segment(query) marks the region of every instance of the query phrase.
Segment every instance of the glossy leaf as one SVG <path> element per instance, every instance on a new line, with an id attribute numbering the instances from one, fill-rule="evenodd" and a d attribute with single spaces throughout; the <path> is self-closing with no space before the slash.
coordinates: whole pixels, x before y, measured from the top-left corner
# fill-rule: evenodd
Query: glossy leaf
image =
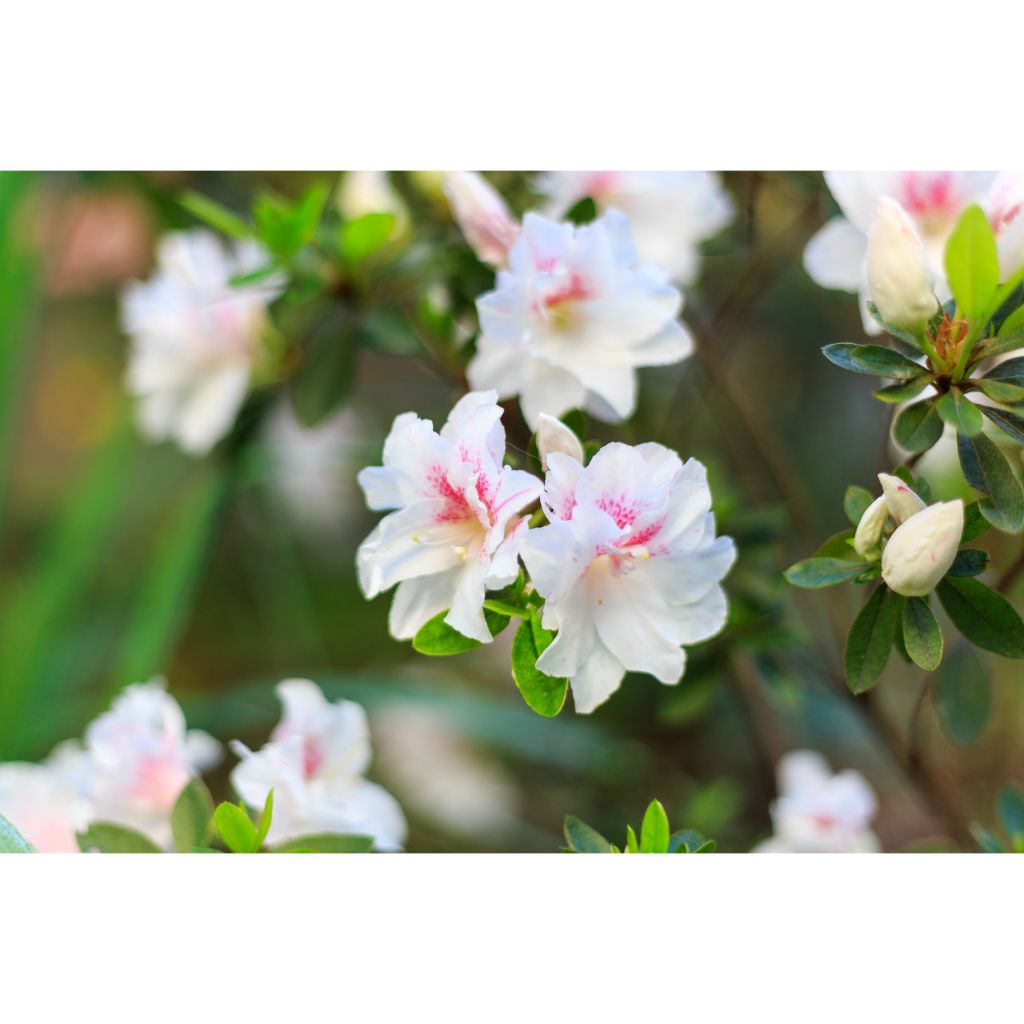
<path id="1" fill-rule="evenodd" d="M 964 515 L 964 526 L 961 538 L 961 544 L 967 543 L 981 536 L 991 528 L 991 524 L 985 517 L 977 500 L 965 504 Z"/>
<path id="2" fill-rule="evenodd" d="M 847 343 L 836 343 L 825 346 L 822 350 L 828 359 L 836 365 L 849 371 L 873 375 L 889 379 L 910 380 L 918 377 L 927 372 L 923 366 L 888 348 L 873 344 L 859 345 Z"/>
<path id="3" fill-rule="evenodd" d="M 531 709 L 545 717 L 555 717 L 564 705 L 568 690 L 568 679 L 549 676 L 537 669 L 536 662 L 543 650 L 538 648 L 536 637 L 538 631 L 545 636 L 544 648 L 550 643 L 555 634 L 544 630 L 540 623 L 528 620 L 521 623 L 514 639 L 511 652 L 511 665 L 513 678 L 524 700 Z M 531 620 L 536 620 L 536 611 L 531 616 Z"/>
<path id="4" fill-rule="evenodd" d="M 902 611 L 902 599 L 880 583 L 872 593 L 853 622 L 847 641 L 844 654 L 844 668 L 847 684 L 853 693 L 858 694 L 864 692 L 873 686 L 884 669 L 895 639 Z"/>
<path id="5" fill-rule="evenodd" d="M 902 403 L 911 400 L 923 392 L 933 379 L 929 373 L 908 381 L 895 383 L 873 391 L 874 397 L 880 401 L 892 404 Z"/>
<path id="6" fill-rule="evenodd" d="M 1024 658 L 1024 625 L 1019 614 L 1006 599 L 977 580 L 969 578 L 946 577 L 938 586 L 937 593 L 945 611 L 959 631 L 976 646 L 1010 658 Z"/>
<path id="7" fill-rule="evenodd" d="M 651 802 L 646 811 L 642 822 L 640 838 L 640 853 L 667 853 L 669 848 L 670 830 L 667 815 L 662 804 L 656 799 Z"/>
<path id="8" fill-rule="evenodd" d="M 958 305 L 966 319 L 973 320 L 982 317 L 988 313 L 999 282 L 998 256 L 995 238 L 987 217 L 978 205 L 972 204 L 962 214 L 947 243 L 945 255 L 945 267 L 949 284 Z"/>
<path id="9" fill-rule="evenodd" d="M 815 557 L 797 562 L 785 571 L 784 576 L 791 585 L 806 589 L 816 589 L 828 587 L 855 578 L 871 566 L 865 561 L 853 562 L 841 558 L 825 557 Z"/>
<path id="10" fill-rule="evenodd" d="M 958 435 L 958 447 L 960 462 L 966 481 L 973 487 L 989 496 L 992 503 L 984 503 L 980 506 L 982 514 L 994 525 L 1007 532 L 1016 533 L 1024 527 L 1024 487 L 1002 452 L 988 437 L 982 434 L 972 438 L 962 435 Z"/>
<path id="11" fill-rule="evenodd" d="M 939 625 L 926 600 L 919 597 L 912 597 L 905 600 L 902 617 L 902 635 L 905 650 L 914 663 L 926 671 L 934 671 L 941 663 L 943 652 L 943 638 Z"/>
<path id="12" fill-rule="evenodd" d="M 942 419 L 960 433 L 973 437 L 982 431 L 984 424 L 984 420 L 978 408 L 971 402 L 955 387 L 936 401 L 936 408 Z"/>
<path id="13" fill-rule="evenodd" d="M 225 845 L 234 853 L 252 853 L 256 851 L 257 830 L 248 814 L 238 806 L 225 801 L 216 807 L 214 818 L 216 828 Z"/>
<path id="14" fill-rule="evenodd" d="M 446 656 L 461 653 L 482 646 L 481 642 L 473 638 L 467 637 L 444 622 L 448 610 L 439 613 L 423 625 L 412 640 L 413 649 L 421 654 L 433 656 Z M 493 637 L 501 632 L 509 623 L 509 617 L 485 609 L 484 616 Z"/>
<path id="15" fill-rule="evenodd" d="M 938 441 L 943 431 L 943 423 L 933 398 L 904 408 L 895 416 L 892 427 L 892 438 L 901 449 L 913 453 L 926 451 Z"/>
<path id="16" fill-rule="evenodd" d="M 1004 409 L 988 406 L 982 406 L 981 411 L 1007 434 L 1020 444 L 1024 444 L 1024 418 Z"/>

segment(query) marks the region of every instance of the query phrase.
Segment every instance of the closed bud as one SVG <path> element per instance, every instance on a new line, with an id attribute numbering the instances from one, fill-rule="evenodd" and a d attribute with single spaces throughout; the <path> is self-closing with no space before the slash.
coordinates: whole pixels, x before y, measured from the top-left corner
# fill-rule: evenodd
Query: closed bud
<path id="1" fill-rule="evenodd" d="M 889 516 L 889 509 L 884 494 L 871 504 L 862 516 L 857 526 L 854 538 L 854 547 L 858 554 L 865 558 L 874 559 L 878 556 L 884 526 Z"/>
<path id="2" fill-rule="evenodd" d="M 881 197 L 877 203 L 868 239 L 867 266 L 870 295 L 885 322 L 916 333 L 938 309 L 939 303 L 933 292 L 924 246 L 910 218 L 898 203 L 887 197 Z"/>
<path id="3" fill-rule="evenodd" d="M 468 243 L 481 261 L 496 267 L 505 265 L 508 252 L 519 236 L 520 228 L 499 193 L 481 176 L 474 172 L 448 172 L 444 189 L 454 216 Z"/>
<path id="4" fill-rule="evenodd" d="M 572 430 L 559 420 L 546 414 L 540 413 L 536 435 L 538 450 L 544 471 L 548 470 L 548 456 L 553 453 L 563 453 L 581 464 L 584 459 L 584 452 L 580 440 Z"/>
<path id="5" fill-rule="evenodd" d="M 929 506 L 909 518 L 897 528 L 885 546 L 882 557 L 882 578 L 892 591 L 907 597 L 922 597 L 929 594 L 949 570 L 957 554 L 963 529 L 964 517 L 963 501 L 957 500 Z"/>
<path id="6" fill-rule="evenodd" d="M 883 494 L 890 514 L 898 526 L 911 517 L 927 507 L 925 502 L 900 478 L 892 475 L 882 473 L 877 475 L 883 489 Z"/>

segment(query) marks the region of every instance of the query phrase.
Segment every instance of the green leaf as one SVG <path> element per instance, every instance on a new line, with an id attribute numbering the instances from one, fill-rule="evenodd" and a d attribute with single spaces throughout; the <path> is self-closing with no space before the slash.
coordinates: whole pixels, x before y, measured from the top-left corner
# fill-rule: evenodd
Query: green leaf
<path id="1" fill-rule="evenodd" d="M 902 609 L 902 598 L 880 583 L 874 590 L 858 614 L 854 621 L 847 639 L 844 656 L 844 671 L 849 688 L 856 694 L 864 692 L 874 685 L 887 663 L 899 626 Z"/>
<path id="2" fill-rule="evenodd" d="M 37 851 L 1 813 L 0 815 L 0 854 L 33 853 Z"/>
<path id="3" fill-rule="evenodd" d="M 908 331 L 886 322 L 874 303 L 869 301 L 867 305 L 868 312 L 872 317 L 895 341 L 898 347 L 902 349 L 910 357 L 916 356 L 920 351 L 920 341 Z"/>
<path id="4" fill-rule="evenodd" d="M 892 438 L 901 449 L 913 453 L 922 452 L 933 446 L 941 437 L 943 430 L 942 420 L 938 413 L 934 399 L 929 399 L 905 408 L 898 413 L 894 419 L 892 427 Z"/>
<path id="5" fill-rule="evenodd" d="M 538 649 L 535 639 L 536 631 L 544 629 L 538 622 L 524 621 L 520 625 L 513 642 L 511 654 L 511 667 L 514 680 L 526 704 L 535 712 L 545 717 L 555 717 L 564 705 L 568 690 L 568 679 L 552 677 L 537 669 L 536 662 L 542 651 Z M 536 619 L 536 610 L 531 615 L 531 619 Z M 553 639 L 554 634 L 542 631 Z"/>
<path id="6" fill-rule="evenodd" d="M 863 562 L 853 562 L 840 558 L 825 557 L 821 558 L 816 557 L 803 560 L 788 568 L 784 573 L 785 579 L 792 585 L 806 589 L 817 589 L 832 586 L 853 578 L 869 568 L 871 563 Z"/>
<path id="7" fill-rule="evenodd" d="M 645 813 L 641 827 L 640 842 L 640 853 L 667 853 L 669 848 L 670 830 L 667 815 L 662 804 L 656 799 L 651 801 Z"/>
<path id="8" fill-rule="evenodd" d="M 581 199 L 572 206 L 564 215 L 564 219 L 575 225 L 582 225 L 590 223 L 596 219 L 598 215 L 596 203 L 592 197 L 586 196 Z"/>
<path id="9" fill-rule="evenodd" d="M 574 816 L 566 816 L 563 829 L 568 846 L 574 852 L 579 854 L 590 853 L 612 853 L 610 842 L 593 828 Z"/>
<path id="10" fill-rule="evenodd" d="M 946 576 L 938 585 L 937 594 L 948 616 L 964 636 L 976 646 L 1010 658 L 1024 658 L 1024 621 L 1006 599 L 975 579 Z"/>
<path id="11" fill-rule="evenodd" d="M 932 697 L 940 724 L 953 743 L 962 744 L 970 743 L 980 734 L 989 717 L 991 706 L 991 682 L 983 663 L 970 645 L 960 641 L 952 647 L 932 680 Z"/>
<path id="12" fill-rule="evenodd" d="M 408 317 L 394 309 L 374 309 L 362 321 L 359 327 L 357 336 L 359 343 L 376 351 L 395 356 L 422 356 L 425 351 L 423 343 Z"/>
<path id="13" fill-rule="evenodd" d="M 988 406 L 982 406 L 981 411 L 1007 434 L 1020 444 L 1024 444 L 1024 419 L 1007 410 Z"/>
<path id="14" fill-rule="evenodd" d="M 1008 784 L 1002 788 L 997 799 L 997 811 L 1000 822 L 1004 830 L 1012 840 L 1019 836 L 1024 836 L 1024 790 L 1013 784 Z"/>
<path id="15" fill-rule="evenodd" d="M 146 836 L 136 830 L 112 823 L 102 822 L 92 822 L 84 833 L 79 833 L 76 838 L 81 852 L 97 850 L 101 853 L 162 853 L 161 849 Z"/>
<path id="16" fill-rule="evenodd" d="M 256 851 L 257 830 L 248 814 L 238 806 L 228 802 L 224 802 L 217 806 L 214 816 L 215 825 L 222 840 L 232 853 L 252 853 Z"/>
<path id="17" fill-rule="evenodd" d="M 899 380 L 911 380 L 928 372 L 925 367 L 888 348 L 874 344 L 859 345 L 848 343 L 837 343 L 824 346 L 822 351 L 831 362 L 849 371 L 873 375 L 884 378 Z"/>
<path id="18" fill-rule="evenodd" d="M 272 849 L 272 853 L 368 853 L 372 850 L 374 839 L 370 836 L 337 834 L 333 833 L 324 833 L 297 837 L 281 843 Z"/>
<path id="19" fill-rule="evenodd" d="M 985 373 L 983 380 L 992 381 L 1000 381 L 1024 387 L 1024 357 L 1016 357 L 1004 361 L 994 366 Z M 1024 342 L 1024 321 L 1022 321 L 1022 342 Z M 1019 312 L 1024 312 L 1023 308 Z"/>
<path id="20" fill-rule="evenodd" d="M 698 831 L 693 829 L 686 829 L 674 832 L 670 838 L 668 853 L 701 853 L 714 852 L 716 844 Z"/>
<path id="21" fill-rule="evenodd" d="M 361 263 L 386 245 L 394 232 L 396 218 L 394 214 L 383 212 L 372 212 L 352 221 L 346 222 L 341 229 L 340 245 L 344 257 L 351 263 Z"/>
<path id="22" fill-rule="evenodd" d="M 626 849 L 628 853 L 635 854 L 639 852 L 639 845 L 637 837 L 631 825 L 626 825 Z"/>
<path id="23" fill-rule="evenodd" d="M 939 625 L 926 600 L 919 597 L 911 597 L 905 601 L 902 618 L 902 635 L 906 651 L 914 663 L 929 673 L 937 669 L 942 659 L 943 649 L 943 638 Z"/>
<path id="24" fill-rule="evenodd" d="M 947 243 L 945 257 L 947 279 L 958 306 L 968 320 L 977 320 L 987 315 L 999 282 L 999 271 L 996 241 L 987 217 L 978 205 L 972 204 L 962 214 Z"/>
<path id="25" fill-rule="evenodd" d="M 983 852 L 990 853 L 1007 853 L 1006 849 L 1000 841 L 993 833 L 977 822 L 972 822 L 970 826 L 971 833 L 978 842 Z"/>
<path id="26" fill-rule="evenodd" d="M 252 210 L 258 236 L 270 251 L 286 262 L 290 261 L 303 246 L 311 241 L 318 225 L 330 189 L 325 184 L 317 184 L 310 188 L 298 202 L 294 203 L 271 193 L 265 193 L 257 197 Z"/>
<path id="27" fill-rule="evenodd" d="M 947 393 L 939 398 L 936 403 L 936 408 L 942 419 L 960 433 L 972 437 L 980 433 L 984 425 L 984 420 L 977 406 L 972 403 L 956 388 L 952 388 Z"/>
<path id="28" fill-rule="evenodd" d="M 894 404 L 908 401 L 918 396 L 931 382 L 933 378 L 930 374 L 926 374 L 909 381 L 886 386 L 873 392 L 874 397 L 882 402 Z"/>
<path id="29" fill-rule="evenodd" d="M 965 504 L 964 515 L 964 526 L 960 543 L 967 543 L 981 536 L 990 529 L 991 525 L 982 512 L 979 501 L 973 501 Z"/>
<path id="30" fill-rule="evenodd" d="M 272 787 L 268 792 L 260 819 L 257 828 L 254 844 L 254 849 L 258 851 L 262 847 L 271 826 L 272 821 L 274 798 L 274 791 Z"/>
<path id="31" fill-rule="evenodd" d="M 181 853 L 190 851 L 194 848 L 206 846 L 210 836 L 214 812 L 214 801 L 206 786 L 200 778 L 194 776 L 182 791 L 176 801 L 171 814 L 171 822 L 174 845 L 177 852 Z"/>
<path id="32" fill-rule="evenodd" d="M 856 485 L 849 485 L 846 490 L 844 497 L 844 510 L 849 520 L 854 526 L 858 525 L 863 515 L 874 500 L 870 492 L 864 488 Z"/>
<path id="33" fill-rule="evenodd" d="M 308 428 L 315 426 L 332 413 L 350 393 L 354 383 L 356 363 L 355 328 L 345 312 L 321 322 L 307 343 L 304 361 L 288 386 L 292 408 L 300 424 Z"/>
<path id="34" fill-rule="evenodd" d="M 855 534 L 855 530 L 851 528 L 833 535 L 826 540 L 822 544 L 812 557 L 817 558 L 834 558 L 849 562 L 862 562 L 861 557 L 854 549 L 852 543 Z"/>
<path id="35" fill-rule="evenodd" d="M 1024 487 L 1002 452 L 994 442 L 983 434 L 972 438 L 958 435 L 958 447 L 960 462 L 966 481 L 973 487 L 989 495 L 992 504 L 984 503 L 980 506 L 982 513 L 993 525 L 1007 532 L 1016 533 L 1024 527 Z"/>
<path id="36" fill-rule="evenodd" d="M 422 626 L 413 639 L 412 644 L 414 650 L 421 654 L 433 656 L 446 656 L 461 653 L 482 646 L 481 641 L 465 636 L 443 621 L 449 612 L 446 610 L 439 613 Z M 485 610 L 484 616 L 492 635 L 495 636 L 507 626 L 510 620 L 508 616 Z"/>
<path id="37" fill-rule="evenodd" d="M 989 380 L 984 378 L 975 382 L 979 390 L 993 401 L 1011 405 L 1019 404 L 1024 401 L 1024 386 L 997 380 Z"/>
<path id="38" fill-rule="evenodd" d="M 952 565 L 948 571 L 948 575 L 959 577 L 966 577 L 977 576 L 986 569 L 989 563 L 990 556 L 987 551 L 976 549 L 962 549 L 957 554 Z"/>
<path id="39" fill-rule="evenodd" d="M 237 239 L 244 239 L 252 236 L 252 231 L 244 219 L 222 205 L 191 189 L 179 198 L 180 205 L 195 217 L 224 234 Z"/>

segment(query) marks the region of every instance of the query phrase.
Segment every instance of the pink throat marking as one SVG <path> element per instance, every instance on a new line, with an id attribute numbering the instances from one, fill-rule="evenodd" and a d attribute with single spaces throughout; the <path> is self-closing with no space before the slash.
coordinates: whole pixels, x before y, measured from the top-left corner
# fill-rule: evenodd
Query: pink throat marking
<path id="1" fill-rule="evenodd" d="M 302 767 L 303 777 L 308 780 L 317 775 L 324 762 L 324 756 L 321 746 L 314 736 L 304 738 L 302 750 Z"/>
<path id="2" fill-rule="evenodd" d="M 476 513 L 463 494 L 452 485 L 444 468 L 439 464 L 433 464 L 427 474 L 427 481 L 433 487 L 435 496 L 445 499 L 445 505 L 434 517 L 435 522 L 450 523 L 477 518 Z M 476 474 L 475 486 L 478 498 L 487 510 L 489 518 L 493 521 L 495 512 L 494 505 L 494 496 L 491 482 L 482 471 L 482 461 L 480 453 L 460 447 L 460 456 L 464 463 L 471 464 Z"/>
<path id="3" fill-rule="evenodd" d="M 941 172 L 932 176 L 925 175 L 920 172 L 907 172 L 903 178 L 903 204 L 909 212 L 918 215 L 941 213 L 952 214 L 957 198 L 953 185 L 953 179 L 950 172 Z"/>
<path id="4" fill-rule="evenodd" d="M 573 273 L 565 284 L 544 298 L 544 304 L 547 309 L 552 309 L 568 302 L 585 300 L 592 295 L 581 277 L 577 274 Z"/>

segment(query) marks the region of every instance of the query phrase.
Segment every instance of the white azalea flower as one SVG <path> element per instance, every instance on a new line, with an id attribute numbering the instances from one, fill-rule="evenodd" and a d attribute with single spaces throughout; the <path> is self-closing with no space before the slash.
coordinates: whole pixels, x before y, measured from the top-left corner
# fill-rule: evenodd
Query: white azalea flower
<path id="1" fill-rule="evenodd" d="M 581 199 L 591 196 L 600 211 L 616 208 L 628 216 L 640 258 L 663 268 L 672 280 L 688 285 L 696 280 L 700 267 L 699 243 L 718 233 L 732 221 L 735 211 L 730 197 L 716 173 L 697 171 L 567 171 L 546 174 L 540 182 L 541 189 L 551 197 L 550 212 L 555 216 L 563 216 Z"/>
<path id="2" fill-rule="evenodd" d="M 901 206 L 917 229 L 940 300 L 949 296 L 949 289 L 945 282 L 944 257 L 945 244 L 961 213 L 971 202 L 982 202 L 995 177 L 989 172 L 922 171 L 887 171 L 853 172 L 825 171 L 825 180 L 842 212 L 823 226 L 809 241 L 804 253 L 804 267 L 811 278 L 821 286 L 859 294 L 864 330 L 871 335 L 881 334 L 881 329 L 867 310 L 868 295 L 866 262 L 867 238 L 878 199 L 885 195 Z"/>
<path id="3" fill-rule="evenodd" d="M 75 744 L 62 744 L 43 764 L 25 763 L 0 763 L 0 813 L 41 853 L 74 853 L 79 851 L 75 835 L 87 827 L 90 816 L 89 805 L 83 794 L 82 752 Z"/>
<path id="4" fill-rule="evenodd" d="M 1024 268 L 1024 209 L 1024 172 L 1001 172 L 990 190 L 985 207 L 997 239 L 1001 282 L 1008 280 Z"/>
<path id="5" fill-rule="evenodd" d="M 232 288 L 231 279 L 266 266 L 268 256 L 254 243 L 242 243 L 231 251 L 210 231 L 197 230 L 164 236 L 158 244 L 156 271 L 149 281 L 129 283 L 121 297 L 122 328 L 132 338 L 126 386 L 137 399 L 140 428 L 152 440 L 174 439 L 187 452 L 201 455 L 229 431 L 244 400 L 258 351 L 259 338 L 267 319 L 266 308 L 281 290 L 279 280 Z"/>
<path id="6" fill-rule="evenodd" d="M 825 758 L 819 753 L 807 750 L 787 752 L 780 760 L 776 768 L 779 796 L 770 810 L 775 834 L 756 848 L 754 852 L 801 853 L 879 852 L 879 838 L 870 830 L 870 823 L 877 812 L 877 800 L 871 788 L 860 773 L 850 769 L 833 775 Z"/>
<path id="7" fill-rule="evenodd" d="M 677 319 L 683 299 L 660 268 L 638 264 L 626 216 L 612 209 L 597 221 L 582 227 L 551 221 L 536 214 L 526 214 L 520 238 L 509 253 L 509 269 L 498 273 L 496 289 L 477 300 L 481 331 L 476 354 L 466 370 L 473 388 L 494 388 L 503 399 L 518 395 L 526 421 L 535 429 L 541 412 L 556 417 L 575 407 L 584 408 L 598 418 L 612 422 L 630 417 L 636 406 L 636 367 L 677 363 L 692 353 L 693 340 Z"/>
<path id="8" fill-rule="evenodd" d="M 428 619 L 449 608 L 445 621 L 460 633 L 486 643 L 492 639 L 481 609 L 486 589 L 507 586 L 517 575 L 518 547 L 528 526 L 517 515 L 538 498 L 543 484 L 531 474 L 503 466 L 505 435 L 496 393 L 473 391 L 458 402 L 438 435 L 430 422 L 408 412 L 397 417 L 384 446 L 383 466 L 364 469 L 357 476 L 371 510 L 396 509 L 382 520 L 358 550 L 357 561 L 360 586 L 369 599 L 399 583 L 391 608 L 389 625 L 396 639 L 410 639 Z"/>
<path id="9" fill-rule="evenodd" d="M 166 692 L 162 679 L 146 683 L 129 686 L 115 699 L 110 710 L 93 721 L 86 729 L 87 789 L 92 807 L 92 819 L 120 824 L 140 831 L 162 847 L 170 845 L 170 815 L 173 805 L 190 778 L 215 765 L 221 756 L 220 744 L 204 732 L 188 730 L 179 704 Z"/>
<path id="10" fill-rule="evenodd" d="M 480 260 L 495 267 L 504 265 L 509 251 L 519 235 L 520 227 L 509 211 L 501 195 L 481 176 L 474 172 L 454 171 L 445 176 L 444 191 L 454 216 L 468 243 Z"/>
<path id="11" fill-rule="evenodd" d="M 326 832 L 372 836 L 379 850 L 400 850 L 406 834 L 406 823 L 400 807 L 385 789 L 363 778 L 371 760 L 371 742 L 366 714 L 360 705 L 350 701 L 328 702 L 315 682 L 290 678 L 275 688 L 284 708 L 283 716 L 264 748 L 255 753 L 235 740 L 231 749 L 242 759 L 231 773 L 232 785 L 248 806 L 262 809 L 269 791 L 274 789 L 274 803 L 268 843 L 273 846 L 296 837 Z"/>
<path id="12" fill-rule="evenodd" d="M 699 642 L 717 634 L 726 622 L 727 600 L 720 583 L 737 555 L 731 538 L 716 536 L 705 467 L 692 458 L 684 464 L 674 452 L 653 442 L 634 447 L 612 442 L 599 451 L 587 467 L 564 454 L 551 453 L 542 503 L 551 525 L 529 531 L 521 551 L 535 588 L 545 599 L 542 624 L 559 634 L 538 660 L 537 667 L 548 675 L 570 678 L 577 711 L 587 714 L 607 699 L 619 686 L 626 671 L 647 672 L 669 685 L 677 682 L 683 673 L 686 657 L 681 645 Z"/>

